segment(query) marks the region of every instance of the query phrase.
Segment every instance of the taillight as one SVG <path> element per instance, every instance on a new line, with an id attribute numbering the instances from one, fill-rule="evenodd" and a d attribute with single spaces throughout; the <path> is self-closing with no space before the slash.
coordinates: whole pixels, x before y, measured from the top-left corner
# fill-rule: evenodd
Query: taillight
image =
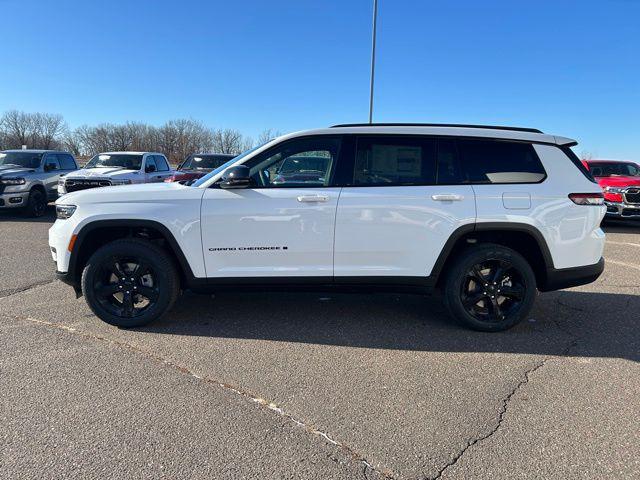
<path id="1" fill-rule="evenodd" d="M 596 205 L 596 206 L 604 204 L 604 197 L 603 193 L 572 193 L 567 196 L 576 204 L 581 205 Z"/>

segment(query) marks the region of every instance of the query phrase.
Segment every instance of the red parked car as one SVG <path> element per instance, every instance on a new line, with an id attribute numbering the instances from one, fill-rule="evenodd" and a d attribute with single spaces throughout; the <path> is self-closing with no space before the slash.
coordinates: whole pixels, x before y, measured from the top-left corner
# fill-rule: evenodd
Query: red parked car
<path id="1" fill-rule="evenodd" d="M 608 217 L 640 217 L 640 166 L 634 162 L 626 161 L 602 160 L 586 160 L 582 162 L 603 189 Z"/>
<path id="2" fill-rule="evenodd" d="M 192 154 L 188 156 L 186 160 L 179 165 L 174 174 L 165 180 L 165 182 L 191 182 L 203 176 L 222 165 L 237 155 L 230 154 L 203 153 L 201 154 Z"/>

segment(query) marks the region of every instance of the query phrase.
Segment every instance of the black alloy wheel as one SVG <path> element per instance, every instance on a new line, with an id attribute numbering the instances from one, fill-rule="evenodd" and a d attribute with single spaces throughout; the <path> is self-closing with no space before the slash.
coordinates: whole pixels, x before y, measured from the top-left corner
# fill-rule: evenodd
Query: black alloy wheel
<path id="1" fill-rule="evenodd" d="M 42 217 L 46 211 L 47 203 L 45 195 L 39 189 L 35 189 L 30 192 L 28 197 L 27 204 L 27 215 L 34 217 Z"/>
<path id="2" fill-rule="evenodd" d="M 523 320 L 531 311 L 537 292 L 535 275 L 530 265 L 524 257 L 517 252 L 505 246 L 492 244 L 479 244 L 461 253 L 448 269 L 443 286 L 443 299 L 448 311 L 453 317 L 467 326 L 476 330 L 494 332 L 508 329 Z"/>
<path id="3" fill-rule="evenodd" d="M 180 288 L 180 278 L 171 253 L 155 243 L 142 239 L 128 238 L 113 241 L 97 249 L 89 259 L 83 271 L 81 283 L 82 291 L 91 310 L 101 319 L 109 324 L 124 328 L 139 327 L 156 320 L 170 310 L 178 296 Z"/>
<path id="4" fill-rule="evenodd" d="M 501 259 L 493 259 L 473 265 L 469 270 L 461 286 L 461 300 L 468 313 L 481 322 L 494 323 L 500 322 L 520 308 L 525 296 L 525 286 L 520 273 L 509 261 Z"/>
<path id="5" fill-rule="evenodd" d="M 152 268 L 143 259 L 133 256 L 115 257 L 101 265 L 101 273 L 94 276 L 93 288 L 97 299 L 105 310 L 115 316 L 129 318 L 142 316 L 147 309 L 151 308 L 157 303 L 160 293 L 157 283 L 156 275 Z"/>

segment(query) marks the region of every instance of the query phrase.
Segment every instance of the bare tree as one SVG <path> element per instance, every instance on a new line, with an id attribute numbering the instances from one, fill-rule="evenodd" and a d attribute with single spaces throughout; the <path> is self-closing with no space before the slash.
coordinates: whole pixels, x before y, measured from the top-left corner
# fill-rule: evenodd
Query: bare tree
<path id="1" fill-rule="evenodd" d="M 213 150 L 217 153 L 234 154 L 238 154 L 242 152 L 244 147 L 246 147 L 246 140 L 239 131 L 231 129 L 226 129 L 222 130 L 213 130 Z"/>
<path id="2" fill-rule="evenodd" d="M 234 129 L 212 130 L 201 122 L 193 119 L 181 119 L 171 120 L 159 127 L 137 122 L 129 122 L 122 124 L 103 123 L 93 126 L 85 125 L 69 130 L 61 115 L 42 113 L 27 113 L 16 110 L 4 112 L 0 119 L 0 148 L 20 148 L 21 144 L 33 148 L 65 148 L 80 157 L 88 157 L 100 152 L 129 150 L 142 151 L 158 151 L 164 153 L 172 163 L 180 162 L 190 154 L 198 152 L 214 152 L 236 154 L 253 147 L 253 140 Z M 270 129 L 264 131 L 259 138 L 261 142 L 281 134 Z"/>
<path id="3" fill-rule="evenodd" d="M 67 128 L 62 116 L 58 114 L 34 113 L 28 113 L 16 110 L 12 110 L 4 113 L 0 120 L 0 127 L 2 131 L 3 142 L 7 147 L 14 148 L 19 148 L 23 145 L 32 148 L 40 148 L 47 149 L 56 148 L 60 146 Z"/>
<path id="4" fill-rule="evenodd" d="M 263 144 L 280 136 L 284 134 L 280 131 L 269 128 L 262 131 L 258 137 L 258 145 L 259 145 Z"/>
<path id="5" fill-rule="evenodd" d="M 0 122 L 1 125 L 4 132 L 6 142 L 10 148 L 19 148 L 23 145 L 31 146 L 30 141 L 33 136 L 33 120 L 30 114 L 16 110 L 12 110 L 4 113 Z"/>

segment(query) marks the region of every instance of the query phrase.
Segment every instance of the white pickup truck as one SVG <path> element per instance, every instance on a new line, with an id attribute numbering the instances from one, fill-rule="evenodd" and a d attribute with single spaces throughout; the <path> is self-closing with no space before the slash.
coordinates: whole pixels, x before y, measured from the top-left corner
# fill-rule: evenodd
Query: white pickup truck
<path id="1" fill-rule="evenodd" d="M 174 174 L 164 154 L 153 152 L 106 152 L 95 155 L 83 168 L 61 178 L 58 183 L 58 194 L 62 195 L 68 193 L 91 188 L 130 184 L 162 182 Z"/>

